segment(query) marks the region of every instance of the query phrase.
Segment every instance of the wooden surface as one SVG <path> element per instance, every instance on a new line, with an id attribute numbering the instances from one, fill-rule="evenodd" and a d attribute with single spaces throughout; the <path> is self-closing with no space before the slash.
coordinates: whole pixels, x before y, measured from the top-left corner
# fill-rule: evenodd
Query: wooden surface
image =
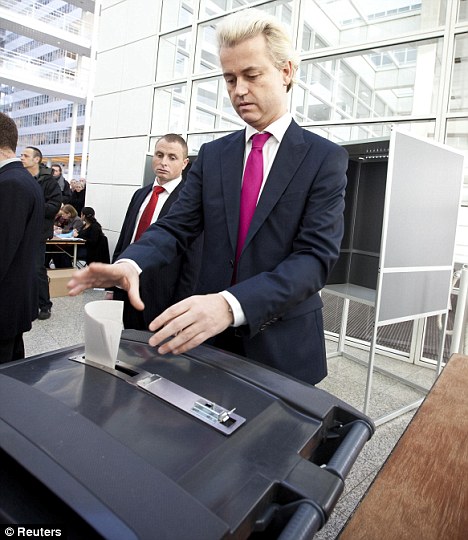
<path id="1" fill-rule="evenodd" d="M 449 361 L 421 406 L 339 537 L 340 540 L 374 539 L 379 540 L 394 540 L 468 540 L 468 357 L 454 354 Z"/>

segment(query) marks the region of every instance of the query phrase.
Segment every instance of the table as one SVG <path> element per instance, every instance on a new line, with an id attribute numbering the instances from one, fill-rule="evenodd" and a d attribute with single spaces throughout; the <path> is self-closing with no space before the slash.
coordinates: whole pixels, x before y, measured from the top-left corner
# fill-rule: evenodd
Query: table
<path id="1" fill-rule="evenodd" d="M 66 254 L 72 259 L 73 263 L 73 267 L 77 267 L 77 251 L 78 245 L 85 245 L 85 240 L 78 238 L 60 238 L 55 236 L 46 242 L 46 253 L 56 253 L 61 252 Z M 73 254 L 72 256 L 66 248 L 65 250 L 65 246 L 69 247 L 72 246 L 73 248 Z M 58 249 L 52 251 L 47 250 L 48 246 L 54 246 Z"/>
<path id="2" fill-rule="evenodd" d="M 465 540 L 468 533 L 468 421 L 468 356 L 453 355 L 379 473 L 339 538 L 343 540 L 375 539 L 384 540 Z"/>

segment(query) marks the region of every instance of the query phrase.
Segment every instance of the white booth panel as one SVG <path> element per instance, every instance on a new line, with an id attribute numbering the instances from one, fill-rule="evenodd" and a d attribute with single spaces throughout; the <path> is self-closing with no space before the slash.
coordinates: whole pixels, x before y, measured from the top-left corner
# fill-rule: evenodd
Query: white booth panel
<path id="1" fill-rule="evenodd" d="M 390 154 L 394 158 L 389 163 L 387 186 L 388 201 L 386 205 L 388 212 L 388 218 L 383 220 L 387 227 L 384 262 L 384 268 L 401 267 L 444 266 L 452 265 L 463 172 L 463 156 L 459 153 L 441 145 L 417 139 L 407 134 L 396 132 L 391 141 Z"/>
<path id="2" fill-rule="evenodd" d="M 448 292 L 451 286 L 452 272 L 450 267 L 446 270 L 432 270 L 412 272 L 388 273 L 383 275 L 380 293 L 380 307 L 376 316 L 376 323 L 403 320 L 443 311 L 448 308 Z"/>

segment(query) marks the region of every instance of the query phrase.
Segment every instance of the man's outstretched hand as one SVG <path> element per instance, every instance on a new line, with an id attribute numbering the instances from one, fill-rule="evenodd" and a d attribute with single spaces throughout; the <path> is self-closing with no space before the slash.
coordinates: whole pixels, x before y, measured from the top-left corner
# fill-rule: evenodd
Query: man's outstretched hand
<path id="1" fill-rule="evenodd" d="M 221 294 L 209 294 L 202 296 L 192 296 L 168 308 L 164 312 L 151 322 L 149 329 L 157 332 L 149 339 L 149 344 L 158 348 L 160 354 L 172 353 L 180 354 L 192 349 L 212 337 L 222 332 L 233 323 L 233 315 L 228 303 Z"/>
<path id="2" fill-rule="evenodd" d="M 104 288 L 113 286 L 117 286 L 127 291 L 131 304 L 138 310 L 143 310 L 144 306 L 139 293 L 139 278 L 138 271 L 130 264 L 126 262 L 116 264 L 112 264 L 92 263 L 84 269 L 75 272 L 67 285 L 71 296 L 77 295 L 86 289 L 93 288 Z"/>

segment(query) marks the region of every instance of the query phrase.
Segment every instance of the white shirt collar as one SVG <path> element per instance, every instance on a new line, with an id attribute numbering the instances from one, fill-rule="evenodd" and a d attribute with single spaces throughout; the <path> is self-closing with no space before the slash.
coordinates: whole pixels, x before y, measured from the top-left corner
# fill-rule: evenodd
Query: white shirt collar
<path id="1" fill-rule="evenodd" d="M 285 114 L 275 121 L 268 126 L 264 131 L 267 131 L 272 134 L 279 143 L 281 143 L 282 139 L 292 120 L 292 116 L 290 112 L 286 112 Z M 247 124 L 245 132 L 246 140 L 246 144 L 250 139 L 250 138 L 258 132 L 256 129 Z"/>
<path id="2" fill-rule="evenodd" d="M 157 185 L 163 187 L 168 194 L 171 194 L 176 188 L 180 183 L 182 180 L 182 176 L 179 176 L 178 178 L 171 180 L 167 182 L 163 185 L 159 184 L 158 180 L 156 177 L 153 183 L 153 187 Z"/>
<path id="3" fill-rule="evenodd" d="M 0 168 L 10 163 L 18 161 L 21 161 L 20 158 L 14 157 L 15 158 L 11 158 L 1 161 L 0 162 Z"/>

